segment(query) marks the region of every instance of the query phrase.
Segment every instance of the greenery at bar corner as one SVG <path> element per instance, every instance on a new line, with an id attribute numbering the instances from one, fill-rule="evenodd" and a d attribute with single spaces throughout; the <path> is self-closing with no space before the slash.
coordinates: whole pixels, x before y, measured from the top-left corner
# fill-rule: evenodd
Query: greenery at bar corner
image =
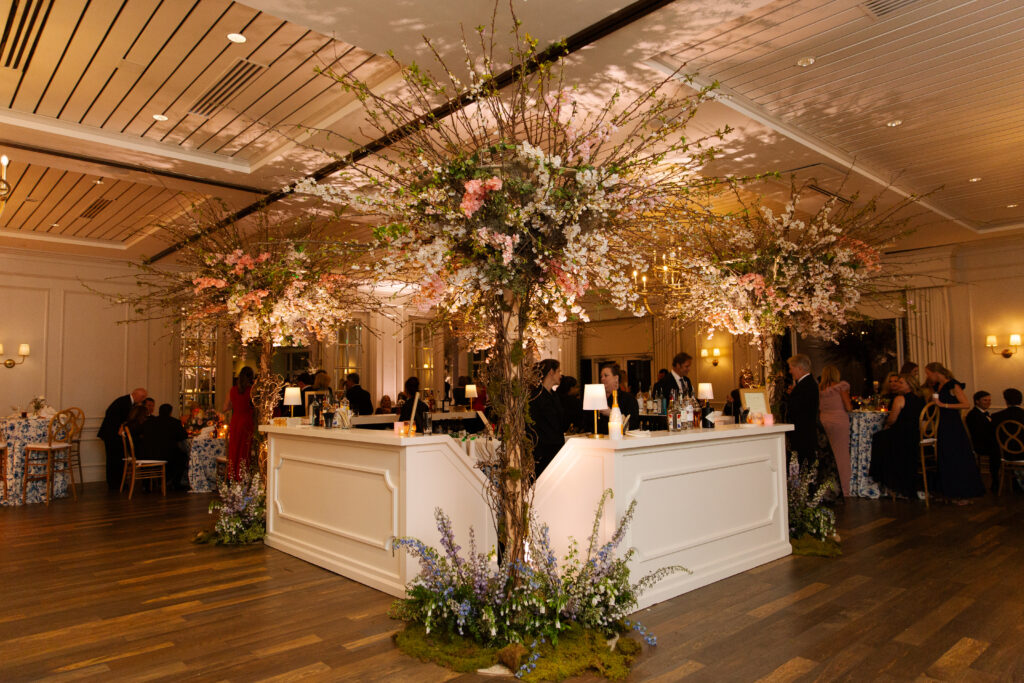
<path id="1" fill-rule="evenodd" d="M 218 487 L 218 498 L 210 502 L 209 513 L 217 516 L 213 530 L 202 530 L 197 532 L 193 539 L 197 543 L 205 543 L 217 545 L 243 545 L 261 542 L 266 532 L 266 492 L 262 477 L 257 469 L 243 468 L 239 481 L 223 481 Z"/>
<path id="2" fill-rule="evenodd" d="M 600 523 L 605 504 L 613 493 L 606 489 L 598 505 L 585 554 L 581 552 L 574 538 L 560 566 L 551 547 L 548 527 L 534 522 L 529 551 L 515 568 L 508 563 L 493 564 L 494 552 L 477 552 L 475 533 L 470 528 L 468 555 L 463 557 L 454 537 L 450 519 L 438 508 L 435 513 L 441 538 L 441 551 L 412 538 L 396 538 L 392 547 L 416 554 L 421 571 L 408 587 L 408 598 L 394 604 L 389 615 L 407 622 L 407 627 L 394 638 L 397 645 L 405 653 L 464 673 L 501 663 L 524 680 L 560 680 L 592 671 L 614 680 L 625 678 L 643 646 L 628 635 L 637 635 L 652 647 L 657 639 L 642 625 L 626 619 L 644 591 L 671 573 L 688 570 L 680 566 L 664 567 L 630 584 L 628 564 L 633 554 L 632 548 L 620 557 L 615 554 L 635 513 L 636 501 L 632 502 L 609 541 L 599 544 Z"/>
<path id="3" fill-rule="evenodd" d="M 791 471 L 788 483 L 788 504 L 790 536 L 794 554 L 809 556 L 836 557 L 842 554 L 837 534 L 835 512 L 825 502 L 828 495 L 838 490 L 838 485 L 833 477 L 827 477 L 824 482 L 816 486 L 818 477 L 818 463 L 804 470 L 798 469 Z"/>

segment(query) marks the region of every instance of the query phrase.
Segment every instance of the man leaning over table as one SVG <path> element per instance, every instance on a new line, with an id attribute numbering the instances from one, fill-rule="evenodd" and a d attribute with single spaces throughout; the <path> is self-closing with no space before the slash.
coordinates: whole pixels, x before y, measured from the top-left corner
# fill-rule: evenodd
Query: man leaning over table
<path id="1" fill-rule="evenodd" d="M 106 454 L 106 477 L 108 488 L 115 489 L 119 488 L 123 470 L 123 445 L 118 430 L 127 419 L 129 413 L 134 405 L 142 403 L 147 397 L 148 393 L 146 389 L 139 387 L 128 394 L 115 399 L 107 408 L 97 436 L 104 442 Z"/>

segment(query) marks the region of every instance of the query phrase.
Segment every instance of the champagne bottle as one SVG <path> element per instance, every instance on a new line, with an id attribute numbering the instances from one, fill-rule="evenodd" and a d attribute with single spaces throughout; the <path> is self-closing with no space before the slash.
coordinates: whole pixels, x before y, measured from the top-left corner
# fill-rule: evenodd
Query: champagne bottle
<path id="1" fill-rule="evenodd" d="M 617 390 L 613 390 L 612 395 L 613 402 L 609 416 L 609 424 L 614 423 L 622 424 L 622 414 L 617 401 Z"/>

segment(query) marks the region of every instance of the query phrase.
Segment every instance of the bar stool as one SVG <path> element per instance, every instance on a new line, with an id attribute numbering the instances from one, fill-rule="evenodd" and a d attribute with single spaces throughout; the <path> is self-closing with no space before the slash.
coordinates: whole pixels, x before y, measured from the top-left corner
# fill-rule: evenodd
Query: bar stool
<path id="1" fill-rule="evenodd" d="M 76 424 L 76 435 L 71 444 L 71 448 L 69 452 L 69 467 L 77 467 L 78 471 L 78 484 L 84 487 L 84 478 L 82 470 L 81 453 L 81 435 L 84 428 L 85 418 L 84 411 L 76 406 L 66 409 L 73 414 Z"/>
<path id="2" fill-rule="evenodd" d="M 166 460 L 140 460 L 136 458 L 134 443 L 130 432 L 126 425 L 122 425 L 119 430 L 123 445 L 125 455 L 124 459 L 125 465 L 121 486 L 122 491 L 130 470 L 131 476 L 129 495 L 129 500 L 131 500 L 137 480 L 159 480 L 161 487 L 162 496 L 166 496 Z"/>
<path id="3" fill-rule="evenodd" d="M 930 403 L 922 410 L 919 420 L 920 442 L 919 440 L 920 472 L 923 482 L 926 508 L 930 507 L 930 496 L 928 486 L 928 471 L 938 471 L 938 455 L 937 446 L 938 428 L 940 413 L 937 405 Z"/>
<path id="4" fill-rule="evenodd" d="M 55 472 L 66 471 L 70 479 L 70 487 L 74 498 L 77 502 L 77 494 L 75 486 L 74 472 L 70 465 L 71 442 L 77 437 L 77 422 L 72 411 L 65 410 L 59 412 L 51 418 L 48 427 L 48 438 L 46 443 L 37 443 L 27 444 L 24 449 L 25 471 L 22 486 L 22 503 L 27 501 L 27 486 L 30 481 L 45 481 L 47 486 L 45 501 L 48 506 L 53 494 L 53 477 Z"/>

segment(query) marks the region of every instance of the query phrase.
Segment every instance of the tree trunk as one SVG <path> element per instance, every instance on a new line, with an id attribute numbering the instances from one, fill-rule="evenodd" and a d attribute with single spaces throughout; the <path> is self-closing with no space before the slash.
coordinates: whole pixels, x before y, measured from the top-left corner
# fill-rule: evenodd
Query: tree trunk
<path id="1" fill-rule="evenodd" d="M 773 368 L 775 360 L 775 339 L 773 335 L 769 334 L 764 334 L 760 336 L 760 360 L 762 380 L 762 386 L 764 386 L 766 394 L 766 401 L 769 407 L 773 412 L 776 410 L 777 392 L 777 386 Z"/>
<path id="2" fill-rule="evenodd" d="M 272 341 L 265 339 L 260 342 L 259 367 L 251 393 L 255 411 L 256 427 L 262 424 L 269 424 L 279 397 L 280 390 L 284 385 L 283 379 L 271 372 L 271 363 L 273 351 Z M 253 438 L 257 451 L 257 459 L 260 475 L 266 482 L 268 450 L 267 438 L 257 430 Z"/>

